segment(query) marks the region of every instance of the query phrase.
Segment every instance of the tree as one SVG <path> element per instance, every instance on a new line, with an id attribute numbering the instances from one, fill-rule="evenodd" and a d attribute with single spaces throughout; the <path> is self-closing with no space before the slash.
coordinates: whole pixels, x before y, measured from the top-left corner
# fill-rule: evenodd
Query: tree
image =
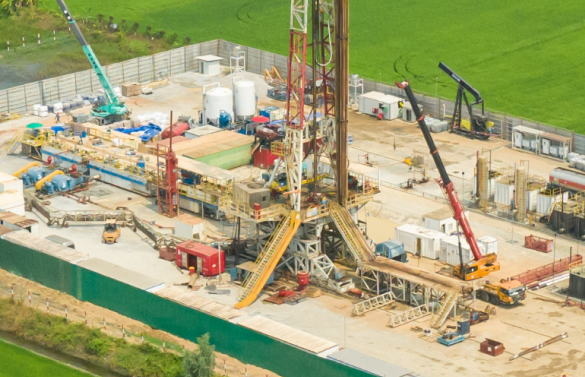
<path id="1" fill-rule="evenodd" d="M 215 347 L 209 344 L 209 334 L 206 334 L 201 337 L 197 338 L 198 348 L 197 352 L 187 352 L 183 358 L 183 373 L 184 377 L 214 377 L 215 359 Z"/>

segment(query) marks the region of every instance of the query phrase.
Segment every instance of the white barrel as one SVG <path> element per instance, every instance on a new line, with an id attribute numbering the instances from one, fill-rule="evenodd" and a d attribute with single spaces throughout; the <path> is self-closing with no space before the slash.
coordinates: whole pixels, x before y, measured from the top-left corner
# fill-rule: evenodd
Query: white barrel
<path id="1" fill-rule="evenodd" d="M 41 106 L 40 104 L 34 104 L 33 107 L 33 111 L 37 111 L 38 112 L 40 110 Z"/>
<path id="2" fill-rule="evenodd" d="M 233 91 L 227 88 L 220 88 L 214 88 L 205 93 L 205 114 L 206 118 L 214 124 L 217 125 L 218 120 L 220 115 L 220 111 L 223 110 L 230 114 L 233 118 L 234 115 L 233 110 Z"/>
<path id="3" fill-rule="evenodd" d="M 246 117 L 255 115 L 256 109 L 256 100 L 255 85 L 253 81 L 239 81 L 234 84 L 235 98 L 235 111 L 237 116 Z"/>

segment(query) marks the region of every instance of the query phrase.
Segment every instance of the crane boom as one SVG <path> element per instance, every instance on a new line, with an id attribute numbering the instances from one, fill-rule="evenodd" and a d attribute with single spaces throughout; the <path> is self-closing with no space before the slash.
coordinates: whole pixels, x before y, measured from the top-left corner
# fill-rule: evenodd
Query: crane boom
<path id="1" fill-rule="evenodd" d="M 88 43 L 70 12 L 67 6 L 63 0 L 56 0 L 60 8 L 63 13 L 89 61 L 97 76 L 103 88 L 104 88 L 106 105 L 100 107 L 92 111 L 92 115 L 102 117 L 107 117 L 112 115 L 117 116 L 124 116 L 127 112 L 126 106 L 117 96 L 97 57 Z"/>
<path id="2" fill-rule="evenodd" d="M 483 102 L 482 98 L 479 91 L 478 91 L 465 80 L 456 73 L 442 62 L 439 63 L 439 68 L 442 70 L 455 81 L 471 94 L 472 94 L 475 99 L 475 103 L 471 104 L 474 105 Z"/>
<path id="3" fill-rule="evenodd" d="M 473 232 L 465 215 L 463 207 L 459 199 L 447 172 L 427 126 L 423 116 L 408 82 L 400 83 L 396 82 L 396 85 L 404 90 L 411 105 L 429 149 L 432 157 L 439 172 L 441 179 L 440 184 L 447 194 L 455 219 L 460 225 L 472 252 L 475 260 L 478 261 L 483 258 Z"/>

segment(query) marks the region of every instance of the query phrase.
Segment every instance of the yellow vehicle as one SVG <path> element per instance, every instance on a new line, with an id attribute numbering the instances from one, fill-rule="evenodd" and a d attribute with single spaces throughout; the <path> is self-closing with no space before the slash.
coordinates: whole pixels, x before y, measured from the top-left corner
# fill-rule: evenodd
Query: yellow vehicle
<path id="1" fill-rule="evenodd" d="M 526 298 L 526 286 L 517 280 L 512 280 L 508 281 L 503 279 L 499 282 L 493 283 L 488 282 L 481 288 L 476 291 L 476 295 L 480 300 L 488 302 L 494 305 L 498 305 L 502 304 L 507 305 L 514 305 Z"/>
<path id="2" fill-rule="evenodd" d="M 456 265 L 453 271 L 453 275 L 461 279 L 466 281 L 478 279 L 484 277 L 488 275 L 492 272 L 500 270 L 500 265 L 497 259 L 497 254 L 488 254 L 478 260 L 473 260 L 466 264 Z"/>
<path id="3" fill-rule="evenodd" d="M 102 238 L 102 243 L 110 244 L 117 243 L 120 237 L 121 233 L 120 228 L 114 219 L 108 219 L 105 224 L 103 233 Z"/>

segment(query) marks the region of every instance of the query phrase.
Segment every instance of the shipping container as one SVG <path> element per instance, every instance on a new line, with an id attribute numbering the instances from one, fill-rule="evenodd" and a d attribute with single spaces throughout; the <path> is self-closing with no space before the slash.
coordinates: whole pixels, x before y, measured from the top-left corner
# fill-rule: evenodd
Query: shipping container
<path id="1" fill-rule="evenodd" d="M 457 223 L 453 216 L 452 210 L 448 207 L 444 207 L 444 208 L 428 213 L 423 216 L 423 223 L 425 228 L 440 232 L 449 235 L 457 231 Z M 465 210 L 465 215 L 469 221 L 469 212 Z"/>
<path id="2" fill-rule="evenodd" d="M 204 276 L 215 276 L 221 273 L 225 272 L 225 256 L 224 252 L 201 243 L 193 241 L 187 241 L 177 245 L 176 250 L 176 263 L 179 268 L 189 269 L 190 267 L 194 267 L 196 272 Z"/>
<path id="3" fill-rule="evenodd" d="M 458 265 L 462 262 L 465 264 L 474 259 L 473 253 L 463 235 L 460 236 L 461 244 L 461 250 L 462 254 L 460 259 L 459 246 L 459 237 L 456 235 L 441 239 L 440 254 L 439 258 L 441 261 L 453 266 Z M 479 248 L 482 255 L 486 255 L 485 245 L 478 243 Z"/>
<path id="4" fill-rule="evenodd" d="M 362 94 L 358 98 L 358 103 L 359 111 L 365 114 L 371 115 L 382 119 L 390 120 L 398 118 L 400 113 L 399 103 L 405 101 L 401 98 L 379 92 L 370 92 Z"/>
<path id="5" fill-rule="evenodd" d="M 405 251 L 431 259 L 438 259 L 440 251 L 440 240 L 447 235 L 443 233 L 412 224 L 405 224 L 396 228 L 395 233 L 395 237 L 397 241 L 403 243 Z"/>
<path id="6" fill-rule="evenodd" d="M 492 254 L 497 254 L 498 246 L 498 240 L 494 237 L 489 236 L 485 236 L 477 239 L 477 243 L 484 245 L 487 254 L 494 253 Z"/>

